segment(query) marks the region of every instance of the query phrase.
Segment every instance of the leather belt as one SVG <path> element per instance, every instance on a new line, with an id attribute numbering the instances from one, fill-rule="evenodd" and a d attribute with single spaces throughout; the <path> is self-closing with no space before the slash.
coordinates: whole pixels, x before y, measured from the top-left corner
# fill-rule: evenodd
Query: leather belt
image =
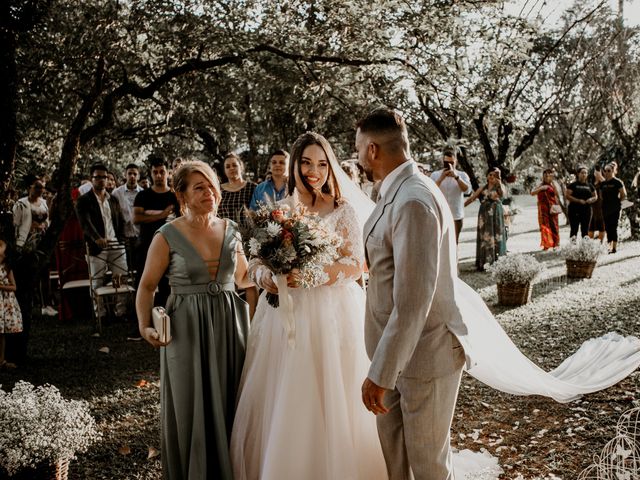
<path id="1" fill-rule="evenodd" d="M 192 294 L 207 293 L 213 296 L 217 295 L 225 291 L 235 291 L 235 285 L 233 282 L 223 283 L 211 281 L 205 284 L 179 285 L 171 286 L 171 294 Z"/>

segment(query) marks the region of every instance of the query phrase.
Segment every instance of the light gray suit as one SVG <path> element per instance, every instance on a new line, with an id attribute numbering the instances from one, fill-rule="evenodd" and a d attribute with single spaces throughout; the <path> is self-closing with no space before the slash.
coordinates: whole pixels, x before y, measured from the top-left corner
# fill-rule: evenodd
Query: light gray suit
<path id="1" fill-rule="evenodd" d="M 443 480 L 452 478 L 449 432 L 464 362 L 464 352 L 455 335 L 466 335 L 466 328 L 455 300 L 454 280 L 457 276 L 457 262 L 454 222 L 448 205 L 439 188 L 418 170 L 414 162 L 408 162 L 378 202 L 363 231 L 370 274 L 367 295 L 365 334 L 367 352 L 372 362 L 368 376 L 376 384 L 390 390 L 384 398 L 390 413 L 377 416 L 379 434 L 391 480 L 411 479 L 413 474 L 417 480 Z"/>

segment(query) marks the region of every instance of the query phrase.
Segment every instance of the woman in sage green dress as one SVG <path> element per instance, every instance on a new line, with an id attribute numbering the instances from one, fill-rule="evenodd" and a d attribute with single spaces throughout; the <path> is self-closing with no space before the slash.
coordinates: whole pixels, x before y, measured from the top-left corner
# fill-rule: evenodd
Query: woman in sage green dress
<path id="1" fill-rule="evenodd" d="M 184 215 L 159 229 L 150 247 L 136 300 L 136 307 L 141 335 L 154 347 L 160 347 L 161 381 L 161 422 L 163 479 L 168 480 L 233 479 L 228 451 L 239 383 L 244 362 L 249 320 L 247 304 L 236 295 L 234 283 L 242 289 L 252 285 L 247 275 L 247 265 L 236 223 L 218 218 L 215 213 L 221 197 L 218 179 L 212 169 L 202 161 L 183 162 L 174 176 L 174 187 Z M 167 269 L 171 291 L 166 308 L 171 320 L 171 341 L 162 344 L 151 320 L 154 290 Z"/>

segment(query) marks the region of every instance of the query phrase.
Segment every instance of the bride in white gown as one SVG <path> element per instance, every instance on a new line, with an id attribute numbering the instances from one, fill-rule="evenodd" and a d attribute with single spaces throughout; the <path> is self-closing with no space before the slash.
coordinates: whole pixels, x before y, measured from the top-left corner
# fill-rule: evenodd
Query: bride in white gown
<path id="1" fill-rule="evenodd" d="M 387 479 L 386 469 L 376 431 L 375 418 L 362 406 L 360 386 L 370 367 L 364 345 L 364 292 L 356 282 L 363 270 L 362 225 L 375 206 L 342 171 L 327 141 L 318 134 L 305 134 L 296 141 L 292 153 L 290 178 L 295 179 L 296 192 L 285 201 L 291 206 L 301 203 L 320 214 L 343 238 L 342 258 L 327 269 L 326 284 L 312 289 L 290 288 L 295 324 L 293 345 L 288 341 L 283 308 L 273 309 L 262 295 L 251 328 L 239 399 L 231 441 L 231 455 L 235 480 L 279 479 Z M 467 356 L 467 372 L 489 386 L 515 395 L 544 395 L 564 403 L 617 383 L 640 366 L 640 340 L 611 333 L 585 342 L 579 350 L 551 372 L 543 371 L 520 352 L 497 322 L 479 295 L 461 280 L 457 280 L 454 296 L 468 330 L 460 339 Z M 495 459 L 466 454 L 454 458 L 454 470 L 464 462 L 464 472 L 495 468 Z M 275 288 L 265 267 L 253 264 L 258 282 L 269 288 Z"/>
<path id="2" fill-rule="evenodd" d="M 337 162 L 328 142 L 321 135 L 306 133 L 298 139 L 292 149 L 290 178 L 295 181 L 296 193 L 285 200 L 292 208 L 298 202 L 321 215 L 327 224 L 343 238 L 340 259 L 326 269 L 325 284 L 311 289 L 290 288 L 295 322 L 294 343 L 290 344 L 281 318 L 283 306 L 273 309 L 262 294 L 251 326 L 238 406 L 231 441 L 231 455 L 235 480 L 330 479 L 387 479 L 386 470 L 377 434 L 375 419 L 361 404 L 360 384 L 370 368 L 363 341 L 365 292 L 356 281 L 362 276 L 364 261 L 361 225 L 353 207 L 341 197 L 334 175 Z"/>

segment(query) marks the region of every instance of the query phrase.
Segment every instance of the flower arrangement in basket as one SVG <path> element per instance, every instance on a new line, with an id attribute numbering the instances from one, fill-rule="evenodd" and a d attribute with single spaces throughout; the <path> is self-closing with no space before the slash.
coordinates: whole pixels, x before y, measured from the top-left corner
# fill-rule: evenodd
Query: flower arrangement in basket
<path id="1" fill-rule="evenodd" d="M 532 255 L 520 254 L 511 254 L 505 256 L 499 257 L 497 261 L 487 267 L 493 278 L 497 283 L 499 303 L 503 305 L 522 305 L 527 303 L 531 298 L 531 284 L 536 277 L 542 272 L 543 266 Z"/>
<path id="2" fill-rule="evenodd" d="M 562 247 L 561 252 L 566 261 L 567 269 L 567 276 L 570 278 L 591 278 L 593 271 L 600 256 L 607 253 L 607 248 L 598 239 L 593 239 L 585 237 L 580 240 L 574 239 L 566 245 Z"/>
<path id="3" fill-rule="evenodd" d="M 102 437 L 85 401 L 65 400 L 55 386 L 47 385 L 36 387 L 26 381 L 18 381 L 10 393 L 0 389 L 0 465 L 10 476 L 22 469 L 47 465 L 55 466 L 56 472 L 54 479 L 67 479 L 69 461 L 78 453 L 83 453 L 95 442 Z"/>
<path id="4" fill-rule="evenodd" d="M 330 230 L 319 215 L 308 212 L 303 206 L 292 209 L 287 204 L 264 204 L 256 211 L 247 211 L 248 226 L 243 235 L 245 242 L 245 250 L 249 252 L 250 259 L 258 259 L 277 276 L 285 276 L 295 270 L 299 271 L 300 287 L 307 288 L 322 284 L 327 276 L 323 268 L 339 257 L 338 249 L 342 243 L 342 238 L 334 232 Z M 279 303 L 278 295 L 267 293 L 267 299 L 272 306 L 278 307 Z"/>

